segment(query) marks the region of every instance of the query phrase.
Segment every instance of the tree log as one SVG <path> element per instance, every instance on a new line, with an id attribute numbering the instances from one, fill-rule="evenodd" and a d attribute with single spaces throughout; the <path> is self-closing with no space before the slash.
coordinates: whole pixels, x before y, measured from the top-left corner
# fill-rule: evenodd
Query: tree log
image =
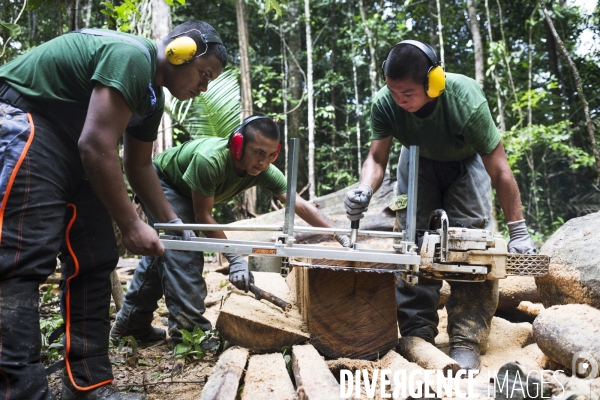
<path id="1" fill-rule="evenodd" d="M 394 283 L 394 275 L 390 273 L 373 273 L 332 270 L 317 268 L 308 270 L 308 287 L 304 286 L 308 293 L 308 323 L 312 345 L 324 355 L 333 358 L 343 357 L 369 360 L 378 358 L 397 345 L 397 322 Z"/>
<path id="2" fill-rule="evenodd" d="M 124 300 L 124 295 L 123 288 L 120 281 L 119 276 L 116 270 L 113 270 L 110 275 L 111 287 L 112 296 L 115 304 L 115 308 L 117 312 L 120 311 L 123 306 Z"/>
<path id="3" fill-rule="evenodd" d="M 329 400 L 339 398 L 340 392 L 340 386 L 333 375 L 328 368 L 326 363 L 316 350 L 312 345 L 297 345 L 292 347 L 292 367 L 300 399 L 305 400 Z"/>
<path id="4" fill-rule="evenodd" d="M 244 381 L 244 389 L 241 398 L 243 400 L 259 400 L 263 399 L 292 400 L 298 399 L 297 395 L 287 370 L 285 362 L 281 353 L 272 353 L 274 354 L 255 355 L 250 358 Z"/>
<path id="5" fill-rule="evenodd" d="M 284 312 L 280 308 L 264 300 L 260 301 L 256 300 L 252 294 L 233 289 L 232 293 L 225 301 L 217 319 L 216 327 L 223 337 L 233 344 L 244 347 L 254 352 L 279 352 L 283 346 L 290 346 L 307 341 L 309 336 L 297 307 L 292 307 L 292 311 Z M 283 277 L 279 274 L 263 272 L 254 272 L 256 286 L 288 302 L 293 303 L 292 297 Z"/>
<path id="6" fill-rule="evenodd" d="M 600 318 L 600 310 L 586 305 L 570 304 L 571 305 L 554 306 L 541 312 L 533 324 L 533 336 L 538 346 L 549 358 L 570 370 L 577 358 L 582 369 L 574 372 L 583 377 L 594 374 L 593 378 L 600 376 L 600 329 L 598 325 Z"/>
<path id="7" fill-rule="evenodd" d="M 234 347 L 227 350 L 221 355 L 201 393 L 200 400 L 235 400 L 237 393 L 240 380 L 244 371 L 248 355 L 248 350 L 241 348 Z"/>
<path id="8" fill-rule="evenodd" d="M 426 388 L 423 379 L 423 369 L 418 364 L 408 361 L 393 350 L 390 350 L 380 361 L 382 370 L 387 369 L 391 370 L 391 375 L 389 378 L 391 382 L 391 387 L 392 399 L 408 399 L 408 382 L 412 372 L 415 376 L 421 380 L 421 390 L 420 390 L 424 398 L 427 393 L 435 394 L 435 387 L 429 384 L 429 388 Z M 396 381 L 394 378 L 394 374 L 398 371 L 404 371 L 405 373 L 404 379 L 400 378 L 399 381 L 405 383 L 404 393 L 407 396 L 402 396 L 404 390 L 398 389 L 398 396 L 394 397 L 393 394 L 396 389 Z"/>
<path id="9" fill-rule="evenodd" d="M 460 368 L 457 362 L 430 343 L 418 337 L 404 337 L 400 339 L 397 349 L 401 355 L 409 361 L 413 362 L 425 369 L 442 370 L 446 374 L 450 369 L 454 375 Z"/>

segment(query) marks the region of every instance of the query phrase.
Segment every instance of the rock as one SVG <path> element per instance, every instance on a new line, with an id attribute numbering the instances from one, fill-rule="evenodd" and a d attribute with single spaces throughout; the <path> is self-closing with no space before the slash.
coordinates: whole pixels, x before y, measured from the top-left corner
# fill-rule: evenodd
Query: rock
<path id="1" fill-rule="evenodd" d="M 536 282 L 543 305 L 547 308 L 554 305 L 569 304 L 587 304 L 600 310 L 600 228 L 600 211 L 579 218 L 571 219 L 555 232 L 541 248 L 540 253 L 547 255 L 551 258 L 549 269 L 549 274 L 543 277 L 536 277 Z"/>

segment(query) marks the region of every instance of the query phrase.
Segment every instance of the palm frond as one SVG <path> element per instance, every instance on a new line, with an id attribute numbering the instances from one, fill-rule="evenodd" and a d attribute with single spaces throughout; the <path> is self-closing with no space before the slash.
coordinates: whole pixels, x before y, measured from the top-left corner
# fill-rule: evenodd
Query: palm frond
<path id="1" fill-rule="evenodd" d="M 174 98 L 166 107 L 167 111 L 171 116 L 175 124 L 179 124 L 194 138 L 205 136 L 227 137 L 240 122 L 241 108 L 241 99 L 237 70 L 229 69 L 222 72 L 218 78 L 210 84 L 208 91 L 191 100 L 182 102 Z"/>

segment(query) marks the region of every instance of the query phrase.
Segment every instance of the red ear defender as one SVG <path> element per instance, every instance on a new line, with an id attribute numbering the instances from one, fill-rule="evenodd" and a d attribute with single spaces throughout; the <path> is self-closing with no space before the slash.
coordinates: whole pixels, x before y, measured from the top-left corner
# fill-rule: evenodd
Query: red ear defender
<path id="1" fill-rule="evenodd" d="M 230 153 L 234 159 L 239 160 L 243 157 L 244 144 L 244 139 L 243 135 L 239 132 L 235 132 L 230 138 L 228 146 Z"/>
<path id="2" fill-rule="evenodd" d="M 275 161 L 277 158 L 281 150 L 281 143 L 279 143 L 277 151 L 274 157 L 271 162 L 271 163 L 275 162 Z"/>

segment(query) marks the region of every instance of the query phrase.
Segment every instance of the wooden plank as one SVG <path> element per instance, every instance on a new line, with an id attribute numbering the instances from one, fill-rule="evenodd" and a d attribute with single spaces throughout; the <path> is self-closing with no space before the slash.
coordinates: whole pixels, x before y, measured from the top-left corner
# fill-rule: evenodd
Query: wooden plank
<path id="1" fill-rule="evenodd" d="M 370 360 L 379 358 L 398 344 L 394 275 L 390 273 L 383 274 L 346 271 L 335 271 L 317 268 L 308 270 L 308 316 L 311 344 L 324 355 L 333 358 L 345 357 L 355 359 L 365 359 Z"/>
<path id="2" fill-rule="evenodd" d="M 235 400 L 237 393 L 240 380 L 244 371 L 248 355 L 248 350 L 236 347 L 232 347 L 222 353 L 209 378 L 201 393 L 200 400 Z"/>
<path id="3" fill-rule="evenodd" d="M 250 358 L 244 382 L 244 388 L 241 396 L 242 400 L 269 400 L 273 399 L 282 400 L 294 400 L 298 398 L 292 382 L 287 370 L 285 362 L 281 353 L 271 353 L 273 354 L 255 355 Z"/>
<path id="4" fill-rule="evenodd" d="M 309 344 L 307 345 L 297 345 L 292 347 L 292 366 L 298 393 L 301 399 L 306 400 L 328 400 L 340 398 L 340 386 L 333 375 L 328 368 L 326 363 L 313 346 Z"/>
<path id="5" fill-rule="evenodd" d="M 283 346 L 290 346 L 309 340 L 309 334 L 297 307 L 293 306 L 289 312 L 284 312 L 274 305 L 263 300 L 257 301 L 252 294 L 234 289 L 230 296 L 226 299 L 217 319 L 216 328 L 224 338 L 233 344 L 244 347 L 254 352 L 279 352 Z M 283 277 L 279 274 L 264 272 L 254 272 L 256 286 L 288 302 L 293 303 L 292 296 Z"/>
<path id="6" fill-rule="evenodd" d="M 309 299 L 307 287 L 308 287 L 308 269 L 299 267 L 293 267 L 286 278 L 286 281 L 290 290 L 291 295 L 309 331 L 310 329 L 310 322 L 308 317 Z"/>

